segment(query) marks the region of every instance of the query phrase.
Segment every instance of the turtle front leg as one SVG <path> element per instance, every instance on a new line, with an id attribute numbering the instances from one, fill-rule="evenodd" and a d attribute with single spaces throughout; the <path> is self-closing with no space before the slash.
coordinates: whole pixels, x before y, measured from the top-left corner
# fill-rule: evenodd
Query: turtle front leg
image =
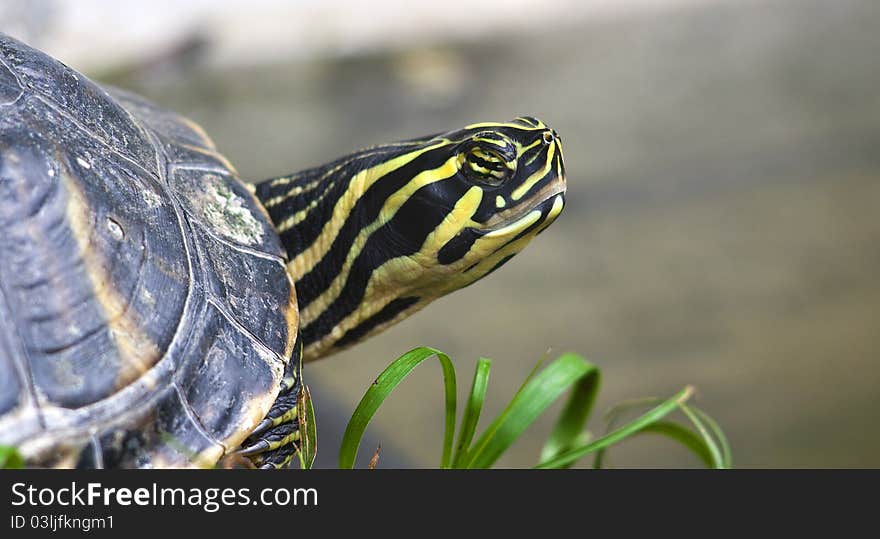
<path id="1" fill-rule="evenodd" d="M 301 436 L 299 420 L 299 411 L 302 394 L 302 341 L 298 338 L 293 355 L 286 368 L 279 395 L 265 418 L 244 442 L 236 454 L 248 458 L 256 467 L 266 469 L 286 468 L 301 447 Z"/>

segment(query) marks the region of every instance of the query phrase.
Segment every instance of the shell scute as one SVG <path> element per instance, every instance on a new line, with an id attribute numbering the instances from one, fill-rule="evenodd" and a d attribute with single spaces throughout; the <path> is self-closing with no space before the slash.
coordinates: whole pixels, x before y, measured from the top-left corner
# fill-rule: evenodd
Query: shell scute
<path id="1" fill-rule="evenodd" d="M 251 426 L 263 419 L 272 405 L 283 374 L 284 362 L 277 354 L 248 338 L 222 313 L 212 305 L 201 322 L 204 326 L 188 355 L 197 360 L 187 367 L 191 370 L 182 376 L 180 384 L 186 401 L 204 429 L 215 439 L 227 447 L 236 447 L 250 434 Z"/>
<path id="2" fill-rule="evenodd" d="M 0 56 L 7 67 L 17 75 L 17 80 L 26 88 L 53 106 L 57 112 L 68 116 L 108 145 L 119 149 L 139 162 L 147 163 L 154 162 L 155 156 L 145 134 L 132 120 L 127 111 L 109 97 L 104 89 L 62 63 L 42 53 L 34 54 L 34 50 L 11 38 L 0 36 Z"/>
<path id="3" fill-rule="evenodd" d="M 151 406 L 140 411 L 137 416 L 124 423 L 115 425 L 96 434 L 97 446 L 93 445 L 81 453 L 81 458 L 89 458 L 89 453 L 93 451 L 103 467 L 146 468 L 177 467 L 210 467 L 223 455 L 224 447 L 207 435 L 188 413 L 186 402 L 182 399 L 176 387 L 172 386 L 159 390 L 156 402 Z M 80 460 L 79 466 L 87 466 L 92 463 Z"/>

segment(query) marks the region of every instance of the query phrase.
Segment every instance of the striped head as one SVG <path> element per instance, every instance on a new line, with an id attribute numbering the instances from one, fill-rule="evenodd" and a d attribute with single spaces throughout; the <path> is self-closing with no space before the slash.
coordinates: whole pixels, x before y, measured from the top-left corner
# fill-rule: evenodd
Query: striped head
<path id="1" fill-rule="evenodd" d="M 566 186 L 561 143 L 557 133 L 535 118 L 521 117 L 509 122 L 487 122 L 428 137 L 367 148 L 326 165 L 257 185 L 257 193 L 275 222 L 289 255 L 289 271 L 295 280 L 301 315 L 300 326 L 306 360 L 322 357 L 346 347 L 401 320 L 437 298 L 475 282 L 508 261 L 561 214 Z"/>

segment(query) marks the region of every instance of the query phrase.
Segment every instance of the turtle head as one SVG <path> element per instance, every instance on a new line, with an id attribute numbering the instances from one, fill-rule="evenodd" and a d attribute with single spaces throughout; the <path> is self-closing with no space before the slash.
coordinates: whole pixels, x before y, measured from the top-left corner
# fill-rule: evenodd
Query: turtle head
<path id="1" fill-rule="evenodd" d="M 451 147 L 456 174 L 436 183 L 423 201 L 427 212 L 432 205 L 446 212 L 446 216 L 429 241 L 425 241 L 417 254 L 429 273 L 436 273 L 438 287 L 445 293 L 467 285 L 488 274 L 511 258 L 558 216 L 563 208 L 566 183 L 561 142 L 557 133 L 535 118 L 522 116 L 508 123 L 489 122 L 474 124 L 447 134 L 444 138 L 457 142 Z"/>
<path id="2" fill-rule="evenodd" d="M 276 224 L 289 257 L 288 269 L 295 281 L 301 316 L 300 324 L 306 360 L 325 356 L 382 330 L 442 296 L 479 280 L 509 260 L 560 215 L 563 208 L 566 183 L 561 141 L 555 131 L 533 117 L 522 117 L 506 122 L 483 122 L 440 134 L 368 148 L 319 167 L 257 185 L 257 193 Z"/>

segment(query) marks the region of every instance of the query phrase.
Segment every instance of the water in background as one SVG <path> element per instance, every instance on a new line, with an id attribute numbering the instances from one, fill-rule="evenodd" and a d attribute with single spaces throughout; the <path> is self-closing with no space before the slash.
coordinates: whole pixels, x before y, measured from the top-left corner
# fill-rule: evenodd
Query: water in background
<path id="1" fill-rule="evenodd" d="M 467 388 L 478 355 L 495 359 L 484 418 L 494 417 L 544 352 L 577 351 L 601 366 L 604 377 L 599 410 L 628 397 L 666 396 L 688 383 L 698 386 L 698 404 L 715 416 L 730 436 L 738 466 L 880 466 L 880 436 L 875 415 L 880 401 L 880 218 L 880 65 L 880 4 L 871 0 L 748 2 L 693 8 L 559 30 L 550 27 L 480 42 L 409 49 L 391 53 L 223 71 L 164 64 L 103 78 L 142 93 L 201 122 L 245 178 L 256 180 L 314 165 L 361 146 L 453 128 L 478 120 L 536 114 L 563 135 L 569 182 L 569 201 L 561 218 L 528 249 L 490 278 L 442 300 L 379 337 L 338 356 L 308 365 L 305 371 L 319 414 L 321 465 L 333 466 L 344 421 L 376 374 L 401 353 L 419 344 L 447 351 L 459 364 L 460 387 Z M 443 411 L 439 367 L 425 364 L 386 403 L 362 452 L 365 461 L 379 440 L 384 450 L 380 466 L 434 466 L 439 462 Z M 644 437 L 610 453 L 613 466 L 696 465 L 695 460 L 673 444 Z M 551 412 L 499 464 L 503 466 L 532 466 L 552 420 Z"/>

